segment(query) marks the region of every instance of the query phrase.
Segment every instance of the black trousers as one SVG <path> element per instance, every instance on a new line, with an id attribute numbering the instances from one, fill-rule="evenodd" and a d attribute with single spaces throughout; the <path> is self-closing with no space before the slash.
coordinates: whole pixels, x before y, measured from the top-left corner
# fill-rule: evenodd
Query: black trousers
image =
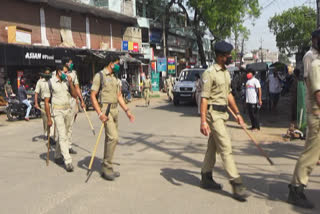
<path id="1" fill-rule="evenodd" d="M 260 129 L 259 114 L 259 110 L 257 104 L 253 104 L 247 103 L 247 107 L 248 111 L 252 126 L 253 129 Z"/>

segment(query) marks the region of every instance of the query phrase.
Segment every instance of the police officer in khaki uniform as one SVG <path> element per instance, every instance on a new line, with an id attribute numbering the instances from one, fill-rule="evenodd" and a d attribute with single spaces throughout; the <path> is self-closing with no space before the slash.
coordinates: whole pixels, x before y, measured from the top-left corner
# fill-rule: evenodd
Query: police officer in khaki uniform
<path id="1" fill-rule="evenodd" d="M 71 76 L 73 84 L 74 84 L 76 90 L 77 96 L 80 99 L 82 108 L 86 108 L 82 95 L 79 85 L 79 82 L 76 71 L 74 69 L 74 65 L 72 60 L 70 58 L 66 63 L 64 68 L 64 72 L 69 75 Z M 72 131 L 73 125 L 79 111 L 78 99 L 76 98 L 71 98 L 70 105 L 71 105 L 71 109 L 72 117 L 75 118 L 71 121 L 71 125 L 69 128 L 68 132 L 69 144 L 70 142 L 69 149 L 69 153 L 72 154 L 77 154 L 77 153 L 72 147 Z"/>
<path id="2" fill-rule="evenodd" d="M 36 85 L 35 94 L 35 108 L 40 109 L 41 111 L 41 115 L 43 122 L 44 137 L 45 135 L 46 137 L 48 133 L 47 118 L 45 111 L 44 113 L 45 107 L 45 102 L 44 104 L 45 96 L 44 98 L 45 92 L 45 91 L 49 90 L 48 87 L 48 81 L 51 77 L 51 73 L 49 68 L 46 68 L 44 72 L 40 74 L 41 78 L 38 81 Z M 54 135 L 54 125 L 50 128 L 50 136 L 53 137 Z M 38 105 L 39 101 L 38 97 L 40 97 L 40 106 Z"/>
<path id="3" fill-rule="evenodd" d="M 231 93 L 231 80 L 230 75 L 226 67 L 226 65 L 230 64 L 232 59 L 230 54 L 233 48 L 232 45 L 224 41 L 220 41 L 215 44 L 216 63 L 205 71 L 202 76 L 201 111 L 201 127 L 200 129 L 202 134 L 209 137 L 207 150 L 201 172 L 201 187 L 208 189 L 222 189 L 221 185 L 215 182 L 212 177 L 212 171 L 216 162 L 216 156 L 217 152 L 221 156 L 225 170 L 226 171 L 233 189 L 233 197 L 240 201 L 245 201 L 249 195 L 245 188 L 239 175 L 233 158 L 231 141 L 227 131 L 225 123 L 229 116 L 227 110 L 228 105 L 237 115 L 238 123 L 243 124 L 243 120 L 240 114 L 235 101 Z"/>
<path id="4" fill-rule="evenodd" d="M 314 204 L 307 199 L 304 193 L 304 189 L 307 185 L 309 177 L 314 167 L 315 167 L 320 156 L 320 59 L 319 55 L 320 51 L 320 30 L 317 30 L 312 33 L 312 44 L 313 42 L 312 50 L 316 54 L 304 57 L 304 68 L 308 64 L 309 69 L 305 71 L 308 74 L 305 74 L 305 82 L 307 89 L 306 104 L 307 102 L 307 136 L 304 150 L 301 154 L 296 164 L 293 177 L 290 185 L 289 186 L 289 191 L 288 202 L 294 205 L 299 206 L 305 208 L 313 208 Z M 312 59 L 309 62 L 309 57 Z"/>
<path id="5" fill-rule="evenodd" d="M 133 122 L 135 118 L 131 113 L 129 109 L 126 105 L 121 93 L 120 83 L 116 77 L 118 73 L 120 68 L 119 63 L 119 57 L 115 56 L 111 56 L 108 60 L 104 69 L 95 75 L 92 86 L 91 91 L 91 100 L 100 120 L 105 124 L 105 135 L 104 156 L 102 166 L 102 177 L 107 180 L 114 180 L 115 178 L 120 176 L 120 173 L 113 170 L 113 158 L 116 146 L 118 142 L 119 137 L 118 136 L 118 103 L 125 112 L 130 121 Z M 102 107 L 101 109 L 97 99 L 96 95 L 100 92 L 99 96 L 101 96 Z M 110 104 L 110 110 L 109 115 L 105 115 L 106 110 Z M 103 79 L 101 83 L 101 75 Z"/>
<path id="6" fill-rule="evenodd" d="M 147 77 L 143 82 L 143 89 L 144 95 L 146 106 L 149 106 L 150 104 L 150 95 L 152 87 L 151 80 L 150 81 L 150 77 L 148 74 Z"/>
<path id="7" fill-rule="evenodd" d="M 77 98 L 76 91 L 70 75 L 63 73 L 63 66 L 58 66 L 56 70 L 56 75 L 51 78 L 48 82 L 49 87 L 44 96 L 45 98 L 45 108 L 48 120 L 48 127 L 52 127 L 52 120 L 50 107 L 49 102 L 51 97 L 51 106 L 53 113 L 53 119 L 54 119 L 59 137 L 59 142 L 56 146 L 55 155 L 55 163 L 61 164 L 64 162 L 67 172 L 71 172 L 75 169 L 72 164 L 72 159 L 69 152 L 69 146 L 70 144 L 68 135 L 68 131 L 70 127 L 71 121 L 75 118 L 72 118 L 70 103 L 71 97 Z"/>
<path id="8" fill-rule="evenodd" d="M 171 74 L 165 81 L 167 95 L 169 99 L 169 101 L 172 101 L 173 99 L 173 94 L 172 92 L 173 88 L 173 84 L 171 76 Z"/>

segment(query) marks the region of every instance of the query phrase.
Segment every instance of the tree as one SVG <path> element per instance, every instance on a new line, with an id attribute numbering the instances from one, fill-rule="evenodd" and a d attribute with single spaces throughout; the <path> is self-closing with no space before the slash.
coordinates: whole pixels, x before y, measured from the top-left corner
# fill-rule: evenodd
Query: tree
<path id="1" fill-rule="evenodd" d="M 280 52 L 289 56 L 293 54 L 297 54 L 301 55 L 310 47 L 311 41 L 311 34 L 314 29 L 316 29 L 316 22 L 317 18 L 316 11 L 310 7 L 303 6 L 299 7 L 295 7 L 283 12 L 282 14 L 273 16 L 269 21 L 268 24 L 270 30 L 276 37 L 276 44 Z"/>
<path id="2" fill-rule="evenodd" d="M 287 55 L 282 53 L 280 53 L 278 57 L 278 61 L 284 64 L 289 65 L 290 65 L 291 62 L 290 61 Z"/>
<path id="3" fill-rule="evenodd" d="M 205 30 L 208 29 L 216 40 L 221 40 L 231 36 L 232 27 L 239 26 L 245 21 L 245 18 L 255 18 L 260 15 L 259 0 L 234 0 L 230 1 L 222 0 L 189 0 L 185 2 L 194 13 L 193 17 L 194 33 L 197 38 L 197 42 L 199 49 L 199 54 L 201 59 L 201 63 L 203 64 L 207 63 L 203 49 L 203 44 L 202 39 L 205 33 Z M 183 8 L 182 4 L 178 5 Z M 188 12 L 184 9 L 183 10 L 187 13 Z"/>

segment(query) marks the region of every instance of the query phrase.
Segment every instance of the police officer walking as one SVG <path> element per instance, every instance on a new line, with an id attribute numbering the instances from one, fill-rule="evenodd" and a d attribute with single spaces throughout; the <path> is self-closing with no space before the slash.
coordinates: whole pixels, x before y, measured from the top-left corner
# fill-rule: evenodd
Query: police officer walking
<path id="1" fill-rule="evenodd" d="M 54 125 L 50 128 L 49 128 L 47 124 L 47 117 L 45 111 L 44 113 L 45 107 L 45 101 L 44 103 L 45 97 L 45 93 L 48 89 L 49 91 L 48 85 L 48 81 L 51 77 L 51 73 L 49 68 L 46 68 L 44 72 L 40 74 L 41 78 L 38 81 L 36 85 L 35 92 L 35 108 L 40 109 L 41 111 L 41 115 L 43 122 L 44 137 L 45 136 L 47 136 L 48 132 L 48 128 L 50 129 L 50 135 L 50 136 L 54 136 Z M 39 105 L 39 99 L 37 98 L 40 98 L 40 108 Z"/>
<path id="2" fill-rule="evenodd" d="M 91 100 L 100 120 L 105 124 L 105 135 L 104 156 L 102 166 L 102 177 L 107 180 L 112 181 L 121 174 L 113 169 L 113 158 L 116 146 L 119 138 L 118 133 L 118 103 L 125 112 L 130 121 L 133 122 L 135 118 L 126 105 L 121 93 L 120 83 L 116 77 L 120 69 L 119 61 L 119 57 L 115 56 L 111 56 L 108 60 L 103 70 L 96 74 L 93 80 L 93 84 L 91 90 Z M 98 102 L 96 97 L 98 93 L 101 97 L 102 107 L 101 109 Z M 110 111 L 108 115 L 105 114 L 106 110 L 109 106 Z"/>
<path id="3" fill-rule="evenodd" d="M 303 60 L 304 66 L 304 73 L 307 95 L 306 101 L 307 107 L 307 136 L 304 150 L 301 154 L 296 164 L 291 184 L 289 184 L 289 189 L 288 202 L 294 205 L 310 209 L 314 207 L 314 204 L 307 199 L 304 193 L 304 190 L 307 185 L 309 177 L 314 167 L 315 167 L 320 156 L 320 59 L 319 55 L 320 51 L 320 30 L 317 30 L 312 33 L 312 48 L 305 56 Z"/>
<path id="4" fill-rule="evenodd" d="M 52 122 L 51 112 L 49 102 L 51 97 L 51 106 L 53 114 L 53 118 L 56 125 L 59 137 L 59 142 L 56 146 L 55 155 L 55 162 L 58 164 L 65 164 L 67 172 L 71 172 L 75 169 L 72 164 L 72 159 L 69 152 L 69 146 L 70 144 L 68 135 L 68 131 L 70 127 L 71 121 L 75 118 L 72 118 L 70 103 L 72 97 L 76 98 L 77 96 L 75 88 L 71 76 L 63 72 L 63 66 L 58 66 L 55 73 L 56 73 L 48 82 L 48 91 L 47 89 L 44 96 L 45 98 L 45 108 L 48 120 L 48 127 L 51 127 L 53 123 Z"/>
<path id="5" fill-rule="evenodd" d="M 233 48 L 232 45 L 224 41 L 220 41 L 215 44 L 216 63 L 205 71 L 202 76 L 201 111 L 201 125 L 200 129 L 202 134 L 209 137 L 207 151 L 205 155 L 204 162 L 201 171 L 201 187 L 207 189 L 222 189 L 222 186 L 214 181 L 212 177 L 212 171 L 216 162 L 216 156 L 217 152 L 221 156 L 225 170 L 226 171 L 233 189 L 233 197 L 240 201 L 245 201 L 249 194 L 243 184 L 240 176 L 237 170 L 232 154 L 232 147 L 230 138 L 227 132 L 225 123 L 229 117 L 227 111 L 228 105 L 237 115 L 237 120 L 239 124 L 244 124 L 243 119 L 240 114 L 234 98 L 231 93 L 231 78 L 226 66 L 231 63 L 232 58 L 230 54 Z"/>
<path id="6" fill-rule="evenodd" d="M 144 81 L 143 79 L 143 87 L 144 97 L 146 105 L 147 106 L 151 105 L 150 104 L 150 93 L 152 88 L 151 79 L 150 81 L 150 77 L 148 74 L 147 77 Z"/>
<path id="7" fill-rule="evenodd" d="M 71 109 L 71 113 L 73 118 L 74 118 L 71 122 L 71 124 L 68 131 L 68 136 L 70 145 L 69 146 L 69 153 L 72 154 L 77 154 L 77 153 L 72 147 L 72 131 L 73 125 L 76 119 L 78 112 L 79 112 L 78 99 L 76 99 L 79 98 L 81 102 L 81 106 L 82 108 L 86 108 L 82 95 L 79 85 L 79 82 L 76 71 L 74 69 L 74 65 L 72 60 L 70 58 L 66 63 L 63 71 L 67 74 L 71 76 L 73 84 L 74 84 L 77 96 L 78 97 L 76 98 L 71 98 L 71 103 L 70 101 Z"/>

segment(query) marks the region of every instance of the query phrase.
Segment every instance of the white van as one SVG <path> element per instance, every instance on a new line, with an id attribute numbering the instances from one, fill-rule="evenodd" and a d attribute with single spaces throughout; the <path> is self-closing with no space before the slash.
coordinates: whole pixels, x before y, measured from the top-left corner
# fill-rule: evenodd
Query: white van
<path id="1" fill-rule="evenodd" d="M 196 102 L 195 94 L 196 88 L 195 80 L 196 81 L 195 75 L 198 74 L 201 76 L 205 69 L 199 68 L 188 68 L 190 69 L 186 69 L 182 70 L 176 82 L 175 83 L 173 90 L 174 100 L 173 98 L 174 105 L 179 105 L 180 101 L 191 102 Z"/>

